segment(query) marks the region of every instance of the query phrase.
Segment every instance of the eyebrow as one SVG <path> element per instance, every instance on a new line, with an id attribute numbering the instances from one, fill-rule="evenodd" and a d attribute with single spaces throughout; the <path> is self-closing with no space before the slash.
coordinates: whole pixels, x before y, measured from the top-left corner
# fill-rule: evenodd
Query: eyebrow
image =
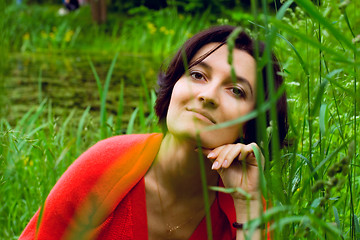
<path id="1" fill-rule="evenodd" d="M 249 81 L 246 78 L 239 76 L 236 75 L 236 82 L 243 83 L 248 86 L 250 90 L 252 95 L 254 95 L 253 92 L 253 90 L 251 86 Z M 199 65 L 205 68 L 210 71 L 212 71 L 212 67 L 206 63 L 204 62 L 200 62 L 191 66 L 192 67 L 193 67 L 197 65 Z"/>

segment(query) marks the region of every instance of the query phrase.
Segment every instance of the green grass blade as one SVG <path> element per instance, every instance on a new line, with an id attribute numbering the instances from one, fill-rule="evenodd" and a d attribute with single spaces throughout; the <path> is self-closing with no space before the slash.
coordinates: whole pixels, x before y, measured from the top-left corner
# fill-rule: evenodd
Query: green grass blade
<path id="1" fill-rule="evenodd" d="M 207 230 L 207 234 L 208 240 L 212 240 L 213 239 L 212 228 L 210 212 L 210 204 L 208 190 L 207 179 L 205 171 L 205 161 L 204 156 L 202 150 L 202 146 L 199 134 L 198 135 L 197 133 L 196 138 L 198 149 L 198 157 L 200 165 L 200 173 L 202 185 L 203 193 L 204 204 L 206 221 Z"/>
<path id="2" fill-rule="evenodd" d="M 261 161 L 262 157 L 260 152 L 259 149 L 254 146 L 251 146 L 253 150 L 255 157 L 257 161 L 258 167 L 259 171 L 259 180 L 261 192 L 265 199 L 268 197 L 268 194 L 266 186 L 267 186 L 266 181 L 266 180 L 263 169 L 262 163 Z"/>
<path id="3" fill-rule="evenodd" d="M 88 57 L 88 61 L 93 74 L 96 81 L 98 91 L 100 99 L 102 99 L 103 90 L 99 75 L 98 74 L 94 65 L 89 56 Z"/>
<path id="4" fill-rule="evenodd" d="M 139 108 L 139 119 L 141 132 L 146 132 L 146 131 L 145 114 L 143 100 L 142 96 L 141 96 L 138 104 Z"/>
<path id="5" fill-rule="evenodd" d="M 100 121 L 101 135 L 101 139 L 105 139 L 107 136 L 106 117 L 106 99 L 109 88 L 112 75 L 119 53 L 117 52 L 114 57 L 108 70 L 105 82 L 102 93 L 101 97 L 100 116 Z"/>
<path id="6" fill-rule="evenodd" d="M 315 116 L 320 107 L 321 103 L 321 99 L 323 98 L 323 93 L 324 95 L 326 84 L 327 86 L 328 81 L 323 81 L 320 85 L 318 90 L 317 93 L 316 98 L 315 98 L 313 107 L 311 111 L 311 116 Z"/>
<path id="7" fill-rule="evenodd" d="M 57 168 L 60 163 L 62 162 L 66 155 L 69 151 L 72 146 L 73 146 L 75 139 L 71 139 L 73 140 L 70 140 L 62 151 L 55 161 L 54 168 Z"/>
<path id="8" fill-rule="evenodd" d="M 27 133 L 25 132 L 30 131 L 33 126 L 45 109 L 45 104 L 47 100 L 45 99 L 39 106 L 36 111 L 28 120 L 24 125 L 26 126 L 22 129 L 23 134 L 24 133 Z"/>
<path id="9" fill-rule="evenodd" d="M 356 239 L 360 239 L 360 231 L 359 216 L 358 218 L 356 214 L 354 214 L 355 231 L 355 235 Z"/>
<path id="10" fill-rule="evenodd" d="M 297 58 L 299 61 L 302 68 L 306 75 L 309 75 L 310 74 L 307 66 L 305 63 L 305 62 L 301 56 L 299 52 L 292 43 L 288 41 L 285 37 L 279 34 L 277 34 L 277 36 L 284 40 L 290 47 L 294 52 L 297 57 Z"/>
<path id="11" fill-rule="evenodd" d="M 116 121 L 115 132 L 117 135 L 121 134 L 123 113 L 124 109 L 124 81 L 125 80 L 121 79 L 119 95 L 118 105 Z"/>
<path id="12" fill-rule="evenodd" d="M 148 87 L 146 81 L 146 80 L 143 74 L 142 73 L 141 78 L 140 76 L 142 86 L 143 92 L 145 96 L 146 103 L 147 103 L 150 110 L 152 108 L 151 104 L 151 100 Z"/>
<path id="13" fill-rule="evenodd" d="M 251 194 L 250 194 L 243 189 L 239 187 L 235 188 L 227 188 L 215 186 L 209 186 L 208 189 L 214 191 L 226 193 L 228 194 L 237 192 L 242 194 L 245 198 L 250 199 L 251 199 Z"/>
<path id="14" fill-rule="evenodd" d="M 270 109 L 271 105 L 277 104 L 276 103 L 277 99 L 283 94 L 284 90 L 284 85 L 278 89 L 278 90 L 276 94 L 272 100 L 271 98 L 269 102 L 265 102 L 256 109 L 245 115 L 233 120 L 228 121 L 208 127 L 206 127 L 204 131 L 209 131 L 227 127 L 245 122 L 257 117 L 259 114 L 264 113 L 268 110 Z"/>
<path id="15" fill-rule="evenodd" d="M 64 143 L 64 139 L 66 134 L 67 126 L 68 125 L 70 121 L 73 117 L 75 113 L 75 109 L 73 109 L 65 120 L 61 127 L 60 134 L 60 138 L 59 140 L 60 146 L 63 146 Z"/>
<path id="16" fill-rule="evenodd" d="M 345 8 L 343 11 L 343 15 L 349 29 L 353 38 L 355 38 L 355 35 L 351 27 L 351 26 L 347 13 Z"/>
<path id="17" fill-rule="evenodd" d="M 82 115 L 82 116 L 79 123 L 76 136 L 76 152 L 78 156 L 80 152 L 80 150 L 82 139 L 82 134 L 84 127 L 86 117 L 87 117 L 90 110 L 90 106 L 88 106 Z"/>
<path id="18" fill-rule="evenodd" d="M 128 125 L 126 132 L 126 134 L 131 134 L 133 133 L 134 125 L 137 114 L 139 110 L 139 108 L 136 108 L 131 115 Z"/>
<path id="19" fill-rule="evenodd" d="M 294 197 L 296 198 L 293 200 L 299 200 L 299 199 L 304 193 L 305 189 L 309 187 L 310 185 L 311 180 L 315 175 L 319 169 L 325 165 L 325 163 L 326 163 L 336 156 L 336 154 L 337 154 L 348 145 L 351 140 L 352 139 L 348 140 L 337 148 L 324 159 L 315 167 L 313 172 L 311 172 L 310 176 L 308 176 L 307 180 L 302 184 L 302 188 L 299 189 L 299 190 Z"/>
<path id="20" fill-rule="evenodd" d="M 327 104 L 321 104 L 320 108 L 319 119 L 319 126 L 321 134 L 324 136 L 326 135 L 328 120 L 329 116 L 328 115 L 328 109 Z"/>
<path id="21" fill-rule="evenodd" d="M 286 12 L 286 11 L 291 5 L 294 1 L 292 0 L 288 0 L 290 1 L 286 1 L 280 8 L 276 15 L 276 18 L 280 20 L 283 18 Z"/>
<path id="22" fill-rule="evenodd" d="M 28 120 L 35 110 L 35 107 L 31 107 L 18 122 L 15 128 L 16 131 L 20 131 L 20 129 L 24 128 L 26 124 L 27 119 Z"/>
<path id="23" fill-rule="evenodd" d="M 333 60 L 336 61 L 346 63 L 351 65 L 355 65 L 358 63 L 353 61 L 353 59 L 341 54 L 337 51 L 332 48 L 327 47 L 323 44 L 321 44 L 316 40 L 306 35 L 282 22 L 277 19 L 273 18 L 272 17 L 271 22 L 271 23 L 278 28 L 287 32 L 296 37 L 302 41 L 307 43 L 318 49 L 320 49 L 325 53 L 327 53 L 335 57 Z"/>
<path id="24" fill-rule="evenodd" d="M 41 67 L 39 71 L 38 82 L 38 101 L 40 105 L 42 101 L 42 71 Z"/>
<path id="25" fill-rule="evenodd" d="M 333 209 L 335 221 L 336 224 L 338 229 L 341 231 L 341 226 L 338 212 L 337 208 L 334 206 L 332 207 Z"/>

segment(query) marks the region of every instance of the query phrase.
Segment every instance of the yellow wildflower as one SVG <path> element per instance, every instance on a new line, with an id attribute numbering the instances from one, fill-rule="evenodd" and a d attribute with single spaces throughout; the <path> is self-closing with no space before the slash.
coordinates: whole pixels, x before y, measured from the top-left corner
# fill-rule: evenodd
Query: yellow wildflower
<path id="1" fill-rule="evenodd" d="M 72 30 L 70 30 L 65 33 L 65 37 L 64 38 L 65 42 L 70 42 L 70 40 L 71 40 L 74 33 Z"/>
<path id="2" fill-rule="evenodd" d="M 153 23 L 149 22 L 147 22 L 147 28 L 149 29 L 150 33 L 150 34 L 154 34 L 156 31 L 157 30 L 155 25 Z"/>
<path id="3" fill-rule="evenodd" d="M 41 37 L 45 39 L 49 36 L 48 35 L 46 32 L 42 31 L 41 32 Z"/>
<path id="4" fill-rule="evenodd" d="M 23 36 L 23 40 L 25 41 L 30 39 L 30 34 L 29 33 L 25 33 Z"/>
<path id="5" fill-rule="evenodd" d="M 49 35 L 49 36 L 51 39 L 55 39 L 55 35 L 52 31 Z"/>

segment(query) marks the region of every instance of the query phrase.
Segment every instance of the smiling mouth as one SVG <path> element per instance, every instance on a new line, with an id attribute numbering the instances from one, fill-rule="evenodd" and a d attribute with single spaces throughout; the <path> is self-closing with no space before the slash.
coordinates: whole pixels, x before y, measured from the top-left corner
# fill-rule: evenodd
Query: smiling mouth
<path id="1" fill-rule="evenodd" d="M 193 112 L 200 115 L 201 116 L 205 118 L 211 122 L 211 123 L 216 124 L 216 122 L 212 116 L 206 112 L 200 109 L 198 109 L 186 108 L 187 111 Z"/>

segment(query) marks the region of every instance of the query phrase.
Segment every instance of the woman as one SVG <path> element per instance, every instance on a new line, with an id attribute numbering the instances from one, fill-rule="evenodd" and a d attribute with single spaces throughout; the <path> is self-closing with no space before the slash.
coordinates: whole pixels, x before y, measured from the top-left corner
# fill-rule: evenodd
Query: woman
<path id="1" fill-rule="evenodd" d="M 235 28 L 231 26 L 218 26 L 199 33 L 187 41 L 174 57 L 165 74 L 160 75 L 158 96 L 155 108 L 160 124 L 165 127 L 164 134 L 127 135 L 114 137 L 101 141 L 80 156 L 63 175 L 50 193 L 43 207 L 37 212 L 20 237 L 22 239 L 48 239 L 207 239 L 206 225 L 202 181 L 200 176 L 201 164 L 205 165 L 206 182 L 210 186 L 241 187 L 252 195 L 249 202 L 238 192 L 227 194 L 209 190 L 209 198 L 213 239 L 244 239 L 242 224 L 257 217 L 262 209 L 258 183 L 259 169 L 257 162 L 263 162 L 263 159 L 256 160 L 253 151 L 253 147 L 259 148 L 256 143 L 255 119 L 243 124 L 238 124 L 209 131 L 209 127 L 241 117 L 251 112 L 256 106 L 257 83 L 256 62 L 254 56 L 254 42 L 244 33 L 240 33 L 236 39 L 233 59 L 236 81 L 231 80 L 231 67 L 228 63 L 228 47 L 226 40 Z M 280 142 L 282 143 L 287 132 L 286 99 L 284 94 L 277 103 Z M 282 83 L 276 58 L 273 56 L 275 85 L 277 89 Z M 262 69 L 263 80 L 267 97 L 266 69 Z M 257 230 L 252 239 L 260 239 L 261 230 Z M 199 159 L 199 152 L 204 153 L 204 160 Z M 264 47 L 261 43 L 259 50 L 261 55 Z"/>

